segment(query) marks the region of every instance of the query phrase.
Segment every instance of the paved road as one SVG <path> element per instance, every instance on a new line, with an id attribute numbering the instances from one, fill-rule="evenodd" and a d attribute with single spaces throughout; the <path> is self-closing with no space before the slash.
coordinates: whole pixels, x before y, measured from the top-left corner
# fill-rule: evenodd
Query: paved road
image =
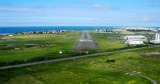
<path id="1" fill-rule="evenodd" d="M 67 60 L 71 60 L 80 58 L 91 57 L 99 55 L 104 55 L 112 53 L 124 52 L 127 51 L 140 49 L 145 48 L 153 48 L 151 47 L 143 47 L 139 48 L 129 49 L 116 51 L 108 52 L 100 53 L 85 55 L 81 56 L 77 56 L 65 58 L 56 59 L 43 61 L 35 62 L 23 64 L 14 65 L 8 66 L 0 67 L 0 69 L 6 69 L 11 68 L 22 67 L 26 66 L 35 65 L 41 64 L 54 62 Z"/>
<path id="2" fill-rule="evenodd" d="M 153 84 L 158 84 L 157 81 L 156 81 L 153 79 L 147 76 L 141 75 L 140 76 L 148 80 Z"/>
<path id="3" fill-rule="evenodd" d="M 153 79 L 148 76 L 142 75 L 141 72 L 140 72 L 132 71 L 134 72 L 129 72 L 124 74 L 133 75 L 139 75 L 139 76 L 144 78 L 145 79 L 149 80 L 152 84 L 158 84 L 156 80 Z"/>
<path id="4" fill-rule="evenodd" d="M 95 42 L 91 36 L 88 31 L 83 31 L 81 35 L 74 48 L 74 50 L 87 50 L 94 49 L 98 49 L 97 43 Z"/>

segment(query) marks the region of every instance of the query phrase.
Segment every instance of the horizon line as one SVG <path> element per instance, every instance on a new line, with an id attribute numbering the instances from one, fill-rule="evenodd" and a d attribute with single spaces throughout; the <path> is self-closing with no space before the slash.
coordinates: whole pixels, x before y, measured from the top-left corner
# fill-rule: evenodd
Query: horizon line
<path id="1" fill-rule="evenodd" d="M 119 26 L 115 25 L 117 26 L 107 25 L 48 25 L 44 26 L 40 25 L 38 26 L 32 25 L 34 26 L 0 26 L 1 27 L 76 27 L 80 26 L 84 27 L 82 26 L 87 27 L 99 27 L 97 26 L 106 27 L 160 27 L 160 26 Z"/>

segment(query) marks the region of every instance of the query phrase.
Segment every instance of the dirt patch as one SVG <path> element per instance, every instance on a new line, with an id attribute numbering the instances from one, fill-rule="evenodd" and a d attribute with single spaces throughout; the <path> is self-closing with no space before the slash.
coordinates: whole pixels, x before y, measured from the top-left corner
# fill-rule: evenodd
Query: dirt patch
<path id="1" fill-rule="evenodd" d="M 156 51 L 158 52 L 149 52 L 140 54 L 140 56 L 150 58 L 160 58 L 160 51 Z"/>
<path id="2" fill-rule="evenodd" d="M 1 36 L 0 34 L 0 40 L 5 36 Z"/>
<path id="3" fill-rule="evenodd" d="M 0 44 L 0 46 L 5 46 L 5 44 Z"/>
<path id="4" fill-rule="evenodd" d="M 14 44 L 0 44 L 0 48 L 1 46 L 0 50 L 14 50 L 15 46 Z"/>
<path id="5" fill-rule="evenodd" d="M 43 47 L 47 47 L 52 46 L 54 45 L 48 44 L 24 44 L 25 47 L 30 48 Z"/>
<path id="6" fill-rule="evenodd" d="M 33 74 L 39 73 L 38 72 L 38 71 L 30 68 L 26 68 L 27 71 Z"/>
<path id="7" fill-rule="evenodd" d="M 16 46 L 13 44 L 8 44 L 5 46 L 10 47 Z"/>
<path id="8" fill-rule="evenodd" d="M 25 47 L 29 48 L 41 46 L 38 44 L 24 44 Z"/>

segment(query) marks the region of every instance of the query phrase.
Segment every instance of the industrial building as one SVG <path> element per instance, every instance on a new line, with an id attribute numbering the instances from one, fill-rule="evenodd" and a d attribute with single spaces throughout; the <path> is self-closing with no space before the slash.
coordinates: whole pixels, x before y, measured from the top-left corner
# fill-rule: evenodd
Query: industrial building
<path id="1" fill-rule="evenodd" d="M 128 40 L 124 43 L 126 44 L 132 46 L 130 45 L 136 46 L 137 45 L 141 45 L 145 43 L 142 41 L 130 40 Z"/>
<path id="2" fill-rule="evenodd" d="M 124 36 L 123 39 L 126 40 L 125 44 L 130 45 L 135 45 L 133 46 L 137 45 L 140 45 L 145 44 L 143 43 L 147 41 L 147 38 L 145 36 L 141 35 L 127 35 L 129 36 Z"/>
<path id="3" fill-rule="evenodd" d="M 141 35 L 127 35 L 129 36 L 124 36 L 123 39 L 126 40 L 132 40 L 143 41 L 147 41 L 147 38 L 145 36 Z"/>
<path id="4" fill-rule="evenodd" d="M 160 44 L 160 30 L 158 30 L 158 31 L 155 35 L 155 40 L 151 40 L 150 42 L 156 44 Z"/>

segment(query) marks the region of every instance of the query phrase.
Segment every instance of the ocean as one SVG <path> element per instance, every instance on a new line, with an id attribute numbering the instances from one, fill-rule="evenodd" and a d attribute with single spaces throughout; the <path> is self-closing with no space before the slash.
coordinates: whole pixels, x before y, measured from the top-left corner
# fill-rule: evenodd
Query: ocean
<path id="1" fill-rule="evenodd" d="M 40 27 L 36 26 L 38 27 L 0 27 L 0 34 L 9 34 L 23 32 L 37 31 L 48 30 L 88 30 L 103 29 L 112 29 L 115 27 L 109 26 L 38 26 Z"/>

